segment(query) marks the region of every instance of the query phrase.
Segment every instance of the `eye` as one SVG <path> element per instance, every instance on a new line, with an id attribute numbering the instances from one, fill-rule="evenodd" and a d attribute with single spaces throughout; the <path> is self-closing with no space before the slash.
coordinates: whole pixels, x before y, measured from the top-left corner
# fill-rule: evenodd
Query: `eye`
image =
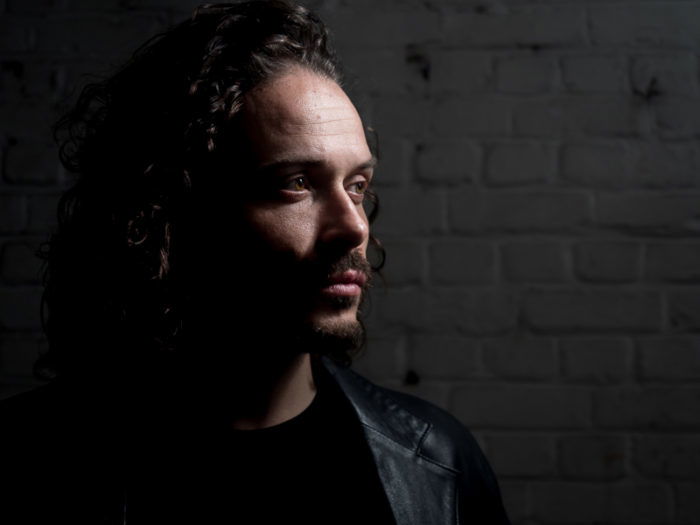
<path id="1" fill-rule="evenodd" d="M 302 176 L 296 176 L 286 181 L 283 187 L 284 190 L 288 190 L 298 192 L 309 190 L 309 185 L 306 177 Z"/>
<path id="2" fill-rule="evenodd" d="M 348 190 L 359 195 L 364 195 L 364 194 L 368 188 L 369 184 L 368 180 L 364 179 L 357 180 L 348 185 Z"/>

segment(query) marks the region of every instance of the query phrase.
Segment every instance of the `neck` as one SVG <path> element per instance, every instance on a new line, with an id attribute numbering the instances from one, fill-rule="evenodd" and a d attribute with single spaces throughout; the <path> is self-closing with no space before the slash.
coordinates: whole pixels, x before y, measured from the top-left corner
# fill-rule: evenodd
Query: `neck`
<path id="1" fill-rule="evenodd" d="M 248 395 L 241 398 L 246 401 L 236 403 L 239 409 L 230 424 L 234 429 L 245 430 L 261 429 L 280 424 L 298 415 L 310 405 L 316 393 L 316 387 L 312 371 L 311 360 L 309 353 L 304 353 L 296 356 L 283 366 L 273 370 L 267 381 L 254 385 L 248 384 Z"/>
<path id="2" fill-rule="evenodd" d="M 188 403 L 200 421 L 242 430 L 258 429 L 277 425 L 296 416 L 309 406 L 316 394 L 311 355 L 307 352 L 299 352 L 290 348 L 285 352 L 266 352 L 262 350 L 275 347 L 271 344 L 250 344 L 248 352 L 237 353 L 238 347 L 228 354 L 219 352 L 223 345 L 214 343 L 206 347 L 219 349 L 201 359 L 193 360 L 185 359 L 184 364 L 176 368 L 180 371 L 172 377 L 194 377 L 194 394 Z M 175 390 L 182 389 L 182 379 L 175 379 Z M 193 390 L 188 381 L 188 389 L 191 395 Z"/>

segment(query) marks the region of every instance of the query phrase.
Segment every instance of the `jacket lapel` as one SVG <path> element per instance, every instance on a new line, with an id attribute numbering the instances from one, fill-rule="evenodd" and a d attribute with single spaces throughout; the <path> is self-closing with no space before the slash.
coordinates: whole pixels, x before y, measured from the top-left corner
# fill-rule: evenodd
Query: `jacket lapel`
<path id="1" fill-rule="evenodd" d="M 323 364 L 335 379 L 355 409 L 377 466 L 379 475 L 398 525 L 451 524 L 457 523 L 456 486 L 456 477 L 455 473 L 421 456 L 421 444 L 431 429 L 430 423 L 417 417 L 400 406 L 380 389 L 351 370 L 342 368 L 324 356 Z"/>

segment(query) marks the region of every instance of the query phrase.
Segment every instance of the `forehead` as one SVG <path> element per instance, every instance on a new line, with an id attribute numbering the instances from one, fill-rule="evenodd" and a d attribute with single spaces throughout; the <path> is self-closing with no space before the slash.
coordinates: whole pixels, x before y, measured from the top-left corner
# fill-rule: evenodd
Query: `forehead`
<path id="1" fill-rule="evenodd" d="M 371 157 L 366 141 L 361 120 L 354 106 L 339 85 L 331 80 L 305 69 L 295 68 L 281 76 L 265 83 L 246 94 L 243 101 L 242 118 L 243 129 L 250 142 L 251 152 L 258 164 L 266 164 L 270 162 L 287 161 L 302 157 L 306 160 L 331 160 L 335 162 L 354 161 L 353 157 Z"/>

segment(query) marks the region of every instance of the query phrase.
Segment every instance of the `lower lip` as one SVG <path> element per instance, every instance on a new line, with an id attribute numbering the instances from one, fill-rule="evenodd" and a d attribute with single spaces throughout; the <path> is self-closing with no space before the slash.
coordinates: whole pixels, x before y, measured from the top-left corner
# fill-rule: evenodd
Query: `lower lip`
<path id="1" fill-rule="evenodd" d="M 334 284 L 323 288 L 323 293 L 330 295 L 337 296 L 356 296 L 360 295 L 361 291 L 361 287 L 356 284 L 346 283 Z"/>

